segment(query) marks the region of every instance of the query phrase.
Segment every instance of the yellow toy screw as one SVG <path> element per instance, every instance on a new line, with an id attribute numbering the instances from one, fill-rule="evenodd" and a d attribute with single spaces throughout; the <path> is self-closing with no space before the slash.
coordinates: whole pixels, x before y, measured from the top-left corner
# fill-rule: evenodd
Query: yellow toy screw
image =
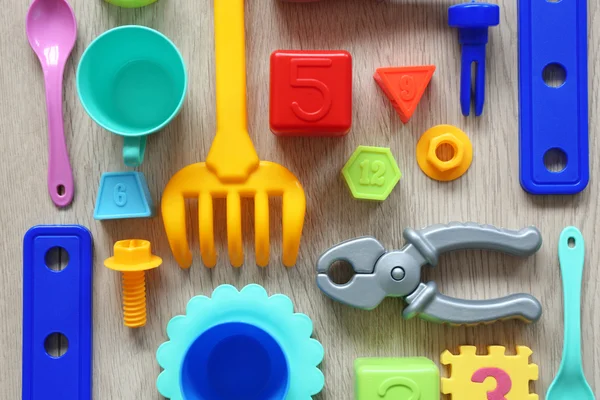
<path id="1" fill-rule="evenodd" d="M 146 323 L 147 318 L 146 303 L 145 270 L 156 268 L 162 264 L 162 259 L 152 254 L 151 249 L 151 242 L 144 240 L 137 240 L 125 240 L 116 242 L 114 246 L 114 256 L 105 260 L 104 265 L 108 268 L 122 273 L 123 285 L 123 299 L 124 325 L 131 328 L 143 327 Z"/>

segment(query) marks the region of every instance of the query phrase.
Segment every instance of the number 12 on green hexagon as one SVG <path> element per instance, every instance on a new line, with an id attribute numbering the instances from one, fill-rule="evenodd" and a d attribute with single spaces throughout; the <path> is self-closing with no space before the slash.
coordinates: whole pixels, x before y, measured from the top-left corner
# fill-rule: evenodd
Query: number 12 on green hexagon
<path id="1" fill-rule="evenodd" d="M 359 182 L 361 185 L 382 186 L 385 184 L 385 178 L 384 176 L 386 169 L 385 163 L 379 160 L 372 161 L 367 159 L 360 163 L 361 174 Z"/>

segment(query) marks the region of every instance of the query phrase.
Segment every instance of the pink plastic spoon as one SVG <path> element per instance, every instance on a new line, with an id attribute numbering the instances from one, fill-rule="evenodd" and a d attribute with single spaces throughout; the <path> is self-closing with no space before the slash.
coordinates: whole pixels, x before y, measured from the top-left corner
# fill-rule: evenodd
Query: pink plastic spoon
<path id="1" fill-rule="evenodd" d="M 73 177 L 65 140 L 64 133 L 62 98 L 63 74 L 66 62 L 74 46 L 77 34 L 76 21 L 73 11 L 66 0 L 34 0 L 30 7 L 27 17 L 26 24 L 27 37 L 32 48 L 39 58 L 44 74 L 48 120 L 49 144 L 48 187 L 51 198 L 56 206 L 61 207 L 69 205 L 73 198 L 74 188 Z"/>

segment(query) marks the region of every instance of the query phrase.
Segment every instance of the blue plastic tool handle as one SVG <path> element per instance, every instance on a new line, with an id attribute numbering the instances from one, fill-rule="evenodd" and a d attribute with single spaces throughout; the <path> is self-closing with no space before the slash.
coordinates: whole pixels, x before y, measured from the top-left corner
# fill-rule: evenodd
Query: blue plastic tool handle
<path id="1" fill-rule="evenodd" d="M 73 226 L 34 226 L 26 234 L 24 239 L 23 340 L 22 383 L 22 400 L 87 400 L 92 398 L 92 240 L 90 232 L 85 227 Z M 54 247 L 63 247 L 69 255 L 69 262 L 62 271 L 52 271 L 46 264 L 45 257 L 47 252 Z M 48 354 L 45 349 L 45 340 L 53 333 L 62 333 L 68 339 L 68 348 L 65 354 L 57 358 Z"/>
<path id="2" fill-rule="evenodd" d="M 519 92 L 520 114 L 520 179 L 523 189 L 532 194 L 572 194 L 580 192 L 587 186 L 589 179 L 588 105 L 587 42 L 587 19 L 586 0 L 551 1 L 545 0 L 518 0 L 519 31 Z M 559 87 L 550 87 L 545 82 L 542 75 L 545 68 L 553 64 L 565 69 L 566 81 Z M 549 150 L 565 152 L 567 166 L 560 172 L 549 171 L 545 166 L 544 157 Z"/>

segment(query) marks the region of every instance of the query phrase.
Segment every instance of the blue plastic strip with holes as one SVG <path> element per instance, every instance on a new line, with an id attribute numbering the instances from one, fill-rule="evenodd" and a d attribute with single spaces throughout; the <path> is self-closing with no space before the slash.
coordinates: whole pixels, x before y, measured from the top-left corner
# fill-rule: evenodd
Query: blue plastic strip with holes
<path id="1" fill-rule="evenodd" d="M 85 227 L 73 225 L 69 226 L 34 226 L 24 236 L 23 287 L 23 349 L 22 372 L 22 400 L 84 400 L 92 398 L 92 238 L 90 233 Z M 61 271 L 52 271 L 46 264 L 45 258 L 47 251 L 55 247 L 63 247 L 69 255 L 68 265 Z M 53 333 L 61 333 L 68 339 L 68 347 L 65 354 L 57 358 L 46 353 L 45 344 L 46 338 Z"/>
<path id="2" fill-rule="evenodd" d="M 586 0 L 518 0 L 519 34 L 519 90 L 520 122 L 520 179 L 523 189 L 532 194 L 572 194 L 580 192 L 587 186 L 589 179 L 588 104 L 587 43 L 587 9 Z M 546 84 L 542 76 L 544 68 L 555 63 L 566 71 L 566 79 L 560 87 L 552 87 Z M 548 151 L 565 153 L 566 166 L 562 171 L 554 172 L 547 169 L 544 158 Z"/>

